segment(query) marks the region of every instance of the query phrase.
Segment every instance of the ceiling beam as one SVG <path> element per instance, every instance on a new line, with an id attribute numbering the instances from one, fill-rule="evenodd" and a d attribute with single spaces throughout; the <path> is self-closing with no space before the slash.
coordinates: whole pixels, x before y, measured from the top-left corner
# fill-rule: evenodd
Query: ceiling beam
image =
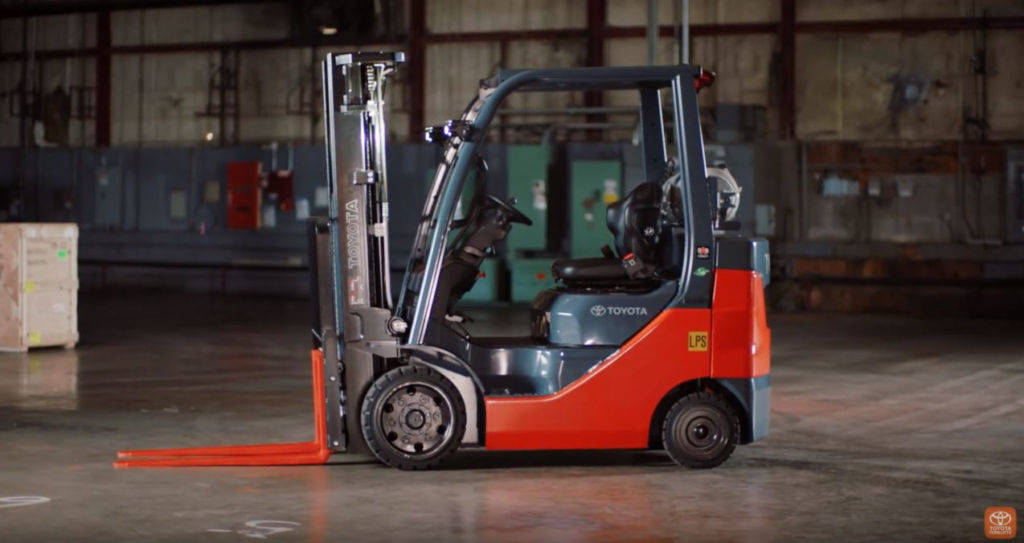
<path id="1" fill-rule="evenodd" d="M 1024 16 L 1009 17 L 917 18 L 828 21 L 793 21 L 793 28 L 796 34 L 893 32 L 912 33 L 935 31 L 957 31 L 987 29 L 1015 29 L 1024 28 Z M 427 34 L 424 39 L 429 43 L 542 40 L 550 40 L 594 37 L 590 28 L 573 28 L 569 29 L 548 29 L 513 31 L 467 32 Z M 691 24 L 691 36 L 747 35 L 752 34 L 775 34 L 780 32 L 780 22 L 758 22 L 750 23 Z M 599 31 L 603 39 L 629 38 L 642 38 L 646 36 L 646 26 L 608 26 Z M 672 25 L 659 25 L 659 35 L 663 37 L 674 37 L 677 29 Z"/>
<path id="2" fill-rule="evenodd" d="M 793 28 L 796 34 L 858 34 L 882 32 L 915 33 L 937 31 L 960 31 L 986 29 L 1024 29 L 1024 15 L 1015 17 L 892 19 L 837 21 L 796 21 Z M 260 49 L 317 46 L 356 46 L 368 44 L 341 38 L 337 39 L 321 36 L 316 41 L 287 39 L 151 44 L 139 45 L 117 45 L 110 48 L 111 54 L 156 54 L 218 51 L 224 49 Z M 563 39 L 587 39 L 589 35 L 587 28 L 424 34 L 418 41 L 424 44 L 515 41 L 547 41 Z M 781 31 L 779 23 L 737 23 L 692 25 L 691 32 L 692 37 L 726 35 L 777 34 Z M 97 47 L 72 49 L 46 49 L 33 51 L 35 56 L 46 59 L 97 55 Z M 601 33 L 602 39 L 631 38 L 643 38 L 647 32 L 644 26 L 630 27 L 606 27 Z M 0 61 L 20 60 L 24 55 L 19 51 L 0 52 Z M 659 27 L 659 34 L 664 37 L 674 37 L 675 28 L 671 25 L 664 25 Z M 408 42 L 400 41 L 393 45 L 402 45 Z M 374 45 L 385 45 L 380 41 Z"/>
<path id="3" fill-rule="evenodd" d="M 428 33 L 423 38 L 429 43 L 454 43 L 477 42 L 522 41 L 526 40 L 545 41 L 552 41 L 562 39 L 581 39 L 587 37 L 587 29 L 583 28 L 575 29 L 548 29 L 513 31 L 488 31 L 445 33 Z"/>
<path id="4" fill-rule="evenodd" d="M 313 42 L 301 40 L 277 39 L 229 41 L 194 42 L 124 45 L 115 45 L 108 48 L 111 55 L 179 54 L 183 53 L 214 52 L 225 50 L 249 50 L 291 48 L 301 48 L 313 46 L 341 46 L 348 47 L 365 45 L 351 40 L 329 39 L 325 37 Z M 31 55 L 43 60 L 96 56 L 101 53 L 98 47 L 85 47 L 83 48 L 37 49 Z M 0 61 L 18 61 L 26 55 L 19 51 L 0 53 Z"/>
<path id="5" fill-rule="evenodd" d="M 193 6 L 232 4 L 248 4 L 267 3 L 266 0 L 103 0 L 86 2 L 82 1 L 55 1 L 35 0 L 17 5 L 0 7 L 0 19 L 28 17 L 77 13 L 167 8 Z"/>
<path id="6" fill-rule="evenodd" d="M 957 31 L 989 29 L 1017 29 L 1024 28 L 1024 16 L 1015 16 L 1011 17 L 973 17 L 927 18 L 876 19 L 841 21 L 801 21 L 795 23 L 796 33 L 863 33 L 884 32 L 915 33 L 937 31 Z"/>

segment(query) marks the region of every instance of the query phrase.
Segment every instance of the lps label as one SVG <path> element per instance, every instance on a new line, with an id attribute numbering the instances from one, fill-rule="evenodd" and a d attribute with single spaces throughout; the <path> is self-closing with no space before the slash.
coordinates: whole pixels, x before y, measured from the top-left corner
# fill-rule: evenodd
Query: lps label
<path id="1" fill-rule="evenodd" d="M 708 332 L 704 331 L 691 331 L 688 335 L 688 350 L 692 352 L 703 352 L 708 350 Z"/>

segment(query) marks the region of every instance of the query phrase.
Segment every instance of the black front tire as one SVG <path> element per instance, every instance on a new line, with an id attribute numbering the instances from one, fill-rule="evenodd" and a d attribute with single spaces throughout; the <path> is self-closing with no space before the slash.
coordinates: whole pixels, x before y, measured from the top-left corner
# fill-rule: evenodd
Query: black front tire
<path id="1" fill-rule="evenodd" d="M 464 402 L 456 387 L 447 379 L 433 369 L 417 365 L 405 365 L 385 373 L 372 384 L 363 401 L 361 413 L 361 424 L 364 437 L 374 455 L 389 466 L 405 470 L 420 470 L 434 468 L 458 448 L 465 431 L 466 419 Z"/>
<path id="2" fill-rule="evenodd" d="M 740 436 L 740 423 L 735 409 L 717 393 L 703 391 L 689 394 L 676 401 L 665 417 L 662 429 L 662 439 L 666 450 L 674 461 L 682 466 L 699 469 L 713 468 L 723 463 L 733 453 Z"/>

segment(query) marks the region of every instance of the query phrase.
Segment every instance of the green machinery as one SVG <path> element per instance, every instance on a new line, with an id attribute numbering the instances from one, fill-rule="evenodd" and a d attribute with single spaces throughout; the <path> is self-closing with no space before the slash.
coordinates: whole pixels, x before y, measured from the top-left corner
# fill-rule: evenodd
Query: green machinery
<path id="1" fill-rule="evenodd" d="M 488 257 L 480 265 L 480 276 L 472 288 L 460 299 L 472 303 L 484 303 L 497 301 L 498 295 L 498 279 L 500 267 L 497 259 Z M 456 210 L 456 218 L 462 218 L 462 210 L 471 208 L 470 200 L 473 196 L 473 183 L 468 182 L 460 198 L 459 204 Z M 431 168 L 426 173 L 426 182 L 428 187 L 436 172 L 436 168 Z"/>
<path id="2" fill-rule="evenodd" d="M 510 145 L 507 149 L 508 195 L 517 199 L 517 207 L 533 221 L 532 227 L 512 229 L 506 241 L 506 256 L 510 274 L 510 297 L 512 302 L 530 302 L 539 291 L 554 287 L 554 281 L 551 275 L 552 258 L 543 255 L 548 248 L 548 167 L 551 155 L 551 147 L 546 145 Z"/>
<path id="3" fill-rule="evenodd" d="M 528 303 L 541 291 L 556 286 L 550 268 L 558 252 L 558 247 L 548 243 L 549 177 L 552 148 L 547 145 L 508 145 L 507 150 L 507 166 L 508 195 L 517 199 L 517 207 L 533 221 L 531 228 L 513 228 L 505 242 L 505 260 L 510 276 L 510 298 L 512 302 Z M 568 219 L 569 255 L 573 258 L 600 257 L 602 245 L 612 245 L 611 235 L 605 224 L 605 212 L 607 205 L 618 200 L 622 192 L 622 163 L 616 160 L 580 160 L 569 163 Z M 481 303 L 497 301 L 498 297 L 498 281 L 503 262 L 489 257 L 481 266 L 482 276 L 464 297 L 465 301 Z M 462 196 L 460 208 L 467 205 L 472 195 L 470 182 Z M 432 168 L 427 173 L 428 183 L 435 173 Z M 566 202 L 561 202 L 558 208 L 565 209 Z"/>
<path id="4" fill-rule="evenodd" d="M 486 302 L 492 302 L 497 300 L 498 290 L 498 279 L 499 263 L 497 259 L 491 258 L 487 258 L 480 266 L 480 277 L 470 291 L 465 294 L 462 298 L 464 301 L 481 303 Z"/>
<path id="5" fill-rule="evenodd" d="M 516 302 L 530 302 L 539 291 L 554 287 L 551 265 L 560 248 L 548 243 L 549 168 L 552 158 L 552 147 L 545 145 L 510 145 L 508 149 L 508 194 L 518 200 L 518 207 L 535 223 L 529 228 L 512 229 L 506 242 L 506 256 L 511 278 L 511 301 Z M 622 197 L 622 163 L 614 160 L 581 160 L 570 163 L 568 202 L 551 202 L 556 212 L 568 208 L 570 214 L 568 223 L 570 240 L 569 251 L 572 258 L 601 256 L 601 246 L 613 243 L 605 221 L 606 206 Z"/>
<path id="6" fill-rule="evenodd" d="M 622 185 L 622 165 L 620 161 L 604 160 L 581 160 L 570 163 L 570 248 L 571 258 L 589 258 L 598 257 L 602 254 L 601 247 L 605 245 L 614 246 L 613 240 L 606 223 L 606 209 L 608 205 L 621 199 Z"/>

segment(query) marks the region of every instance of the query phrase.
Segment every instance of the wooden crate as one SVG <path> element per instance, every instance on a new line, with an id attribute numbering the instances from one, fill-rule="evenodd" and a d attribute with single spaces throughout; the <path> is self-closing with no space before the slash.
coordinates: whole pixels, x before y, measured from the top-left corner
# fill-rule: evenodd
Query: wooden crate
<path id="1" fill-rule="evenodd" d="M 74 347 L 79 338 L 77 324 L 77 302 L 78 280 L 77 270 L 78 230 L 77 225 L 68 223 L 0 223 L 0 351 L 24 351 L 31 347 L 54 346 Z"/>

